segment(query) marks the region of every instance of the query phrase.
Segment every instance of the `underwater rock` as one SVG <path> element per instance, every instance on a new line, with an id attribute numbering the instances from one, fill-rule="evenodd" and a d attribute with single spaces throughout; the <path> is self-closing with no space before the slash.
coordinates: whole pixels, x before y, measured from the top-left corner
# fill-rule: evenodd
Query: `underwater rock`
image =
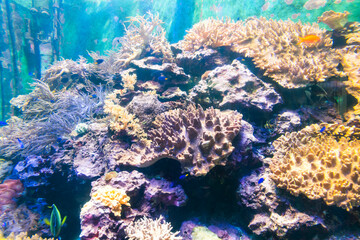
<path id="1" fill-rule="evenodd" d="M 250 238 L 238 227 L 233 226 L 227 223 L 220 223 L 218 222 L 208 226 L 207 227 L 202 224 L 196 220 L 191 220 L 187 221 L 184 221 L 181 226 L 180 230 L 180 234 L 183 238 L 183 240 L 193 240 L 193 229 L 196 228 L 202 227 L 207 229 L 206 231 L 215 237 L 219 239 L 226 240 L 237 240 L 241 239 L 245 240 L 249 240 Z M 201 238 L 201 235 L 198 235 L 199 239 L 208 239 L 210 239 L 205 237 L 205 235 Z"/>
<path id="2" fill-rule="evenodd" d="M 297 235 L 305 235 L 304 232 L 311 233 L 322 232 L 323 226 L 316 218 L 303 213 L 299 212 L 295 210 L 290 207 L 290 208 L 280 214 L 276 212 L 256 214 L 251 222 L 250 221 L 249 227 L 254 233 L 258 235 L 267 236 L 267 234 L 273 235 L 275 233 L 279 237 L 286 237 L 287 235 L 294 234 L 295 231 L 299 230 L 302 232 Z"/>
<path id="3" fill-rule="evenodd" d="M 142 94 L 144 95 L 139 95 L 134 97 L 131 102 L 127 105 L 127 109 L 131 114 L 135 114 L 136 118 L 138 118 L 141 123 L 146 126 L 150 124 L 154 120 L 156 116 L 168 110 L 169 107 L 165 104 L 160 102 L 157 97 L 156 95 L 148 94 Z"/>
<path id="4" fill-rule="evenodd" d="M 120 239 L 124 239 L 125 235 L 124 229 L 139 217 L 148 216 L 158 216 L 166 212 L 167 206 L 182 206 L 185 204 L 187 197 L 181 186 L 171 187 L 171 183 L 164 180 L 148 180 L 143 174 L 136 171 L 129 172 L 124 171 L 120 172 L 110 172 L 92 183 L 92 193 L 96 192 L 106 186 L 110 186 L 116 189 L 121 189 L 125 191 L 130 200 L 130 206 L 123 206 L 121 217 L 113 214 L 110 208 L 92 198 L 84 206 L 81 211 L 81 239 L 107 239 L 111 240 Z"/>
<path id="5" fill-rule="evenodd" d="M 228 56 L 221 54 L 216 50 L 210 49 L 200 49 L 194 52 L 185 51 L 181 53 L 176 56 L 176 62 L 179 66 L 183 68 L 186 73 L 197 76 L 201 76 L 205 71 L 212 70 L 221 65 L 227 64 L 231 61 Z"/>
<path id="6" fill-rule="evenodd" d="M 282 100 L 280 96 L 270 84 L 264 82 L 258 78 L 252 73 L 238 60 L 234 60 L 231 65 L 227 65 L 219 67 L 208 73 L 200 82 L 206 82 L 204 83 L 198 83 L 202 86 L 208 85 L 209 96 L 210 98 L 218 96 L 219 104 L 217 105 L 221 108 L 237 107 L 240 106 L 243 108 L 253 108 L 257 110 L 268 112 L 272 111 L 275 105 L 282 103 Z M 195 93 L 191 93 L 192 99 L 196 101 L 198 97 Z M 204 89 L 204 87 L 200 87 L 200 89 Z M 204 93 L 204 90 L 200 91 Z"/>
<path id="7" fill-rule="evenodd" d="M 25 158 L 25 160 L 18 162 L 15 168 L 15 172 L 22 181 L 26 188 L 36 188 L 42 186 L 46 186 L 50 184 L 48 180 L 54 173 L 53 167 L 50 160 L 46 158 L 42 158 L 41 156 L 31 155 Z"/>
<path id="8" fill-rule="evenodd" d="M 103 152 L 101 146 L 103 146 L 107 139 L 107 134 L 108 130 L 106 124 L 93 123 L 89 125 L 89 133 L 81 137 L 76 141 L 75 154 L 73 158 L 73 163 L 76 173 L 79 178 L 88 179 L 94 178 L 100 176 L 105 171 L 106 163 L 104 156 L 107 156 Z"/>
<path id="9" fill-rule="evenodd" d="M 151 57 L 138 60 L 133 60 L 130 64 L 131 68 L 135 68 L 135 72 L 139 80 L 145 81 L 150 80 L 157 81 L 163 84 L 186 84 L 190 78 L 190 76 L 184 72 L 183 68 L 179 67 L 174 63 L 165 63 L 153 62 L 155 58 Z"/>
<path id="10" fill-rule="evenodd" d="M 164 91 L 159 98 L 162 100 L 171 101 L 181 100 L 185 100 L 187 96 L 187 94 L 184 90 L 183 92 L 179 87 L 171 87 Z"/>
<path id="11" fill-rule="evenodd" d="M 240 181 L 239 187 L 237 191 L 237 195 L 239 200 L 239 205 L 243 205 L 256 211 L 248 227 L 256 234 L 266 236 L 267 234 L 271 235 L 275 235 L 279 237 L 287 237 L 295 232 L 300 230 L 304 232 L 311 231 L 311 227 L 315 226 L 323 231 L 327 230 L 327 226 L 323 225 L 323 220 L 315 214 L 314 215 L 310 215 L 295 208 L 286 197 L 279 194 L 275 184 L 271 178 L 269 172 L 270 171 L 263 167 L 262 168 L 255 170 L 251 175 L 243 177 Z"/>
<path id="12" fill-rule="evenodd" d="M 286 111 L 278 115 L 274 124 L 275 125 L 274 130 L 274 132 L 280 135 L 282 135 L 286 133 L 287 132 L 292 132 L 296 130 L 300 127 L 301 123 L 301 119 L 300 114 L 294 111 Z"/>

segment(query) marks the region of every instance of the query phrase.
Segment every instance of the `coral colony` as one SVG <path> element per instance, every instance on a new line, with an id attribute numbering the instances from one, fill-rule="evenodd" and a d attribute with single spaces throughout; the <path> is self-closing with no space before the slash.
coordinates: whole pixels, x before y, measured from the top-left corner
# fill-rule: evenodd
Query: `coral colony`
<path id="1" fill-rule="evenodd" d="M 132 17 L 127 23 L 124 36 L 118 39 L 121 47 L 104 55 L 89 51 L 92 62 L 85 59 L 57 61 L 47 70 L 42 79 L 35 81 L 32 93 L 11 99 L 11 105 L 21 113 L 2 123 L 0 130 L 0 239 L 50 239 L 59 235 L 66 240 L 72 230 L 83 240 L 148 239 L 172 240 L 185 239 L 249 239 L 254 236 L 266 239 L 272 238 L 297 239 L 330 238 L 342 233 L 345 239 L 359 238 L 360 179 L 360 93 L 360 24 L 347 21 L 348 12 L 340 13 L 329 11 L 318 18 L 333 30 L 327 31 L 317 24 L 267 19 L 263 17 L 237 21 L 229 19 L 206 19 L 194 25 L 180 42 L 170 46 L 158 15 Z M 53 234 L 43 221 L 52 213 L 47 207 L 54 204 L 58 216 L 67 216 L 66 223 Z M 335 46 L 335 37 L 344 39 L 342 46 Z"/>

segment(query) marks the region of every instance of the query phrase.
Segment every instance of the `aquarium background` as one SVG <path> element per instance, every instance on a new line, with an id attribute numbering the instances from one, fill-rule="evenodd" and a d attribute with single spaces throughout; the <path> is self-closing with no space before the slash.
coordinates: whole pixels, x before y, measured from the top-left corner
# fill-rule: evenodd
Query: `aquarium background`
<path id="1" fill-rule="evenodd" d="M 102 54 L 114 47 L 118 47 L 115 39 L 124 35 L 124 23 L 132 16 L 143 15 L 149 12 L 158 13 L 166 31 L 166 35 L 170 43 L 175 43 L 182 39 L 186 32 L 196 23 L 209 17 L 222 18 L 230 18 L 234 20 L 243 20 L 255 16 L 263 16 L 267 18 L 308 22 L 317 22 L 317 18 L 325 11 L 332 10 L 337 12 L 350 11 L 349 21 L 358 21 L 360 13 L 359 0 L 347 1 L 330 0 L 314 1 L 315 3 L 305 7 L 306 0 L 275 0 L 271 1 L 223 0 L 184 0 L 174 1 L 170 0 L 134 1 L 82 1 L 38 1 L 34 0 L 16 1 L 8 1 L 2 0 L 1 5 L 1 52 L 0 58 L 2 65 L 2 89 L 0 119 L 5 120 L 11 115 L 9 100 L 19 94 L 29 92 L 31 88 L 30 84 L 34 78 L 40 78 L 49 65 L 61 58 L 77 60 L 80 56 L 89 58 L 88 51 L 94 51 Z M 320 23 L 321 27 L 328 28 L 325 24 Z M 9 31 L 9 20 L 10 19 L 11 30 Z"/>
<path id="2" fill-rule="evenodd" d="M 360 239 L 360 169 L 359 165 L 360 143 L 359 66 L 360 0 L 73 0 L 26 0 L 22 1 L 0 0 L 0 239 L 29 239 L 53 239 L 122 239 L 146 239 L 135 234 L 163 234 L 162 239 L 186 240 L 217 239 L 235 240 L 244 239 Z M 192 41 L 204 38 L 201 27 L 218 34 L 216 26 L 234 26 L 236 21 L 241 27 L 259 24 L 259 29 L 248 30 L 249 37 L 236 33 L 244 40 L 238 45 L 231 42 L 217 43 Z M 317 19 L 328 11 L 339 13 L 349 12 L 347 19 L 335 30 Z M 136 46 L 137 26 L 150 27 L 158 20 L 163 21 L 157 29 L 138 39 L 149 37 L 146 47 Z M 276 49 L 281 54 L 272 56 L 267 49 L 274 49 L 273 42 L 256 31 L 288 33 L 289 29 L 295 30 L 287 38 L 282 35 Z M 290 63 L 277 70 L 271 60 L 280 64 L 281 56 Z M 263 37 L 252 46 L 246 45 L 258 35 Z M 313 181 L 312 189 L 308 190 L 305 181 Z M 127 35 L 125 30 L 132 26 L 136 29 Z M 45 218 L 52 221 L 48 227 Z"/>

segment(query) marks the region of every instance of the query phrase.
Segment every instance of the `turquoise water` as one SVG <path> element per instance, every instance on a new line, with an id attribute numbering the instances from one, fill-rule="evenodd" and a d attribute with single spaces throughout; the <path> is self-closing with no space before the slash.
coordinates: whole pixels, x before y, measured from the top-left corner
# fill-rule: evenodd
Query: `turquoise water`
<path id="1" fill-rule="evenodd" d="M 230 0 L 156 0 L 20 1 L 2 0 L 1 4 L 0 33 L 0 239 L 51 239 L 240 239 L 358 239 L 360 194 L 359 163 L 360 141 L 359 137 L 360 25 L 360 0 L 268 0 L 264 1 Z"/>

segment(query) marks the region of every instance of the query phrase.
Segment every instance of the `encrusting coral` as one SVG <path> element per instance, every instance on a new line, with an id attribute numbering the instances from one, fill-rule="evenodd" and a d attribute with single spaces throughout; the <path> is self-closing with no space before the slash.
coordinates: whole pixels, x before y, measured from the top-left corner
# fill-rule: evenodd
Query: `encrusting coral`
<path id="1" fill-rule="evenodd" d="M 354 137 L 358 135 L 359 127 L 354 126 L 360 121 L 356 120 L 349 121 L 348 125 L 332 124 L 312 125 L 305 128 L 298 132 L 287 133 L 276 140 L 273 144 L 276 151 L 270 163 L 271 177 L 278 187 L 286 189 L 296 196 L 303 194 L 312 199 L 323 199 L 329 205 L 336 205 L 350 211 L 352 208 L 360 205 L 360 161 L 359 157 L 360 151 L 360 141 Z M 319 131 L 324 128 L 325 130 Z"/>
<path id="2" fill-rule="evenodd" d="M 179 232 L 174 232 L 176 233 L 171 232 L 172 228 L 170 223 L 167 223 L 161 215 L 158 219 L 154 220 L 150 218 L 144 217 L 141 219 L 134 222 L 125 229 L 125 231 L 129 240 L 149 240 L 153 239 L 162 240 L 180 240 L 184 238 L 178 236 Z"/>
<path id="3" fill-rule="evenodd" d="M 115 216 L 121 216 L 122 206 L 123 205 L 130 206 L 130 197 L 126 194 L 125 190 L 112 187 L 113 186 L 106 186 L 98 190 L 91 195 L 91 197 L 95 200 L 100 202 L 111 209 Z"/>
<path id="4" fill-rule="evenodd" d="M 342 13 L 335 12 L 331 10 L 332 11 L 327 11 L 323 13 L 319 18 L 318 16 L 318 22 L 321 22 L 325 24 L 329 27 L 334 30 L 343 28 L 348 21 L 348 16 L 350 13 L 346 11 L 345 11 Z"/>
<path id="5" fill-rule="evenodd" d="M 143 148 L 132 147 L 132 149 L 122 152 L 119 156 L 118 163 L 138 166 L 143 167 L 149 166 L 161 158 L 170 158 L 177 159 L 181 164 L 183 171 L 197 176 L 204 175 L 216 165 L 224 165 L 226 157 L 230 155 L 234 148 L 231 142 L 240 131 L 242 115 L 234 111 L 221 111 L 213 108 L 209 108 L 204 111 L 201 106 L 190 105 L 186 110 L 180 109 L 171 110 L 160 115 L 156 119 L 153 124 L 156 127 L 148 133 L 149 139 L 152 141 L 151 146 Z"/>
<path id="6" fill-rule="evenodd" d="M 311 81 L 316 81 L 320 82 L 332 76 L 341 76 L 344 74 L 336 69 L 341 59 L 340 54 L 335 50 L 331 48 L 332 42 L 330 36 L 324 29 L 320 29 L 316 23 L 310 24 L 295 23 L 289 20 L 283 21 L 268 20 L 262 17 L 260 19 L 252 18 L 244 22 L 240 21 L 234 22 L 227 19 L 224 21 L 211 19 L 205 20 L 194 25 L 181 42 L 182 48 L 187 51 L 196 51 L 202 47 L 207 48 L 216 48 L 222 46 L 226 46 L 230 47 L 232 51 L 243 54 L 247 57 L 252 58 L 256 66 L 265 71 L 264 74 L 272 78 L 282 86 L 288 88 L 295 88 L 302 87 Z M 321 39 L 310 44 L 306 43 L 299 44 L 299 37 L 303 37 L 309 35 L 316 35 Z"/>

